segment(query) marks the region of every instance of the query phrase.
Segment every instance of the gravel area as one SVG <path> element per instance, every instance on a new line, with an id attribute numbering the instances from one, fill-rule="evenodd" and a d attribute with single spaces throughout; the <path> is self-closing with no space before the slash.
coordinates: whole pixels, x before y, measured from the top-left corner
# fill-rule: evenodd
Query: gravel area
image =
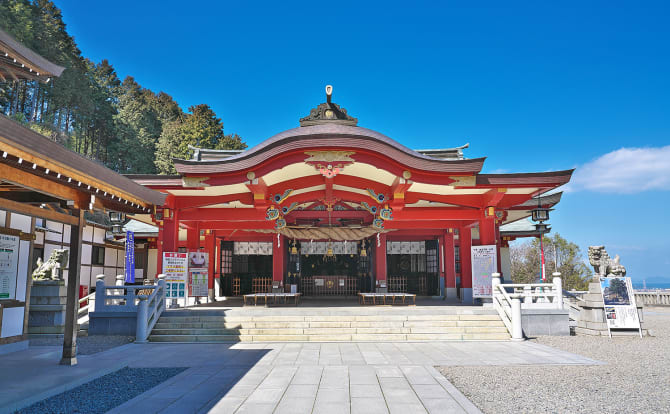
<path id="1" fill-rule="evenodd" d="M 26 414 L 104 413 L 141 394 L 183 371 L 188 368 L 130 368 L 126 367 L 101 377 L 70 390 L 46 399 L 18 411 L 15 413 Z"/>
<path id="2" fill-rule="evenodd" d="M 104 351 L 112 348 L 130 343 L 134 341 L 134 336 L 106 336 L 96 335 L 94 336 L 83 336 L 77 337 L 78 355 L 89 355 Z M 47 337 L 45 338 L 31 338 L 29 344 L 31 346 L 63 346 L 63 337 Z"/>
<path id="3" fill-rule="evenodd" d="M 644 309 L 645 328 L 653 330 L 654 337 L 616 337 L 611 340 L 606 337 L 572 336 L 568 337 L 540 336 L 533 341 L 601 361 L 608 365 L 588 366 L 478 366 L 459 367 L 449 366 L 439 368 L 446 378 L 485 413 L 670 413 L 670 309 L 666 308 Z"/>

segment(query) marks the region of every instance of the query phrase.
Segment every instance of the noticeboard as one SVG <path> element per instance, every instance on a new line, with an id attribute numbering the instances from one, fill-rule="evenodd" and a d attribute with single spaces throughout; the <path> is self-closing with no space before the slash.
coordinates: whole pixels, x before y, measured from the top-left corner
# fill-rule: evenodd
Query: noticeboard
<path id="1" fill-rule="evenodd" d="M 613 329 L 639 329 L 641 334 L 641 328 L 636 306 L 634 293 L 630 277 L 599 277 L 604 306 L 605 318 L 609 332 Z"/>
<path id="2" fill-rule="evenodd" d="M 497 252 L 496 245 L 484 245 L 480 246 L 471 246 L 472 282 L 473 298 L 488 298 L 492 297 L 492 273 L 497 272 Z"/>
<path id="3" fill-rule="evenodd" d="M 209 257 L 208 253 L 198 251 L 188 253 L 189 257 L 188 264 L 189 262 L 189 296 L 196 297 L 208 297 L 208 275 Z"/>
<path id="4" fill-rule="evenodd" d="M 188 258 L 188 253 L 167 252 L 163 252 L 163 272 L 166 276 L 165 280 L 166 284 L 166 298 L 171 299 L 185 299 L 187 295 Z"/>
<path id="5" fill-rule="evenodd" d="M 4 234 L 0 234 L 0 299 L 14 299 L 16 294 L 16 287 L 18 272 L 18 261 L 20 237 L 19 236 Z"/>

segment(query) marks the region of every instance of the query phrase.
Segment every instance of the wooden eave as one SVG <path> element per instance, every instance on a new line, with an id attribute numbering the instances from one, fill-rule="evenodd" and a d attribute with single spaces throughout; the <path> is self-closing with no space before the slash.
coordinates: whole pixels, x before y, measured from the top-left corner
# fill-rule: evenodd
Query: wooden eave
<path id="1" fill-rule="evenodd" d="M 0 69 L 3 69 L 4 75 L 8 74 L 14 81 L 12 74 L 18 78 L 33 80 L 44 82 L 51 77 L 59 77 L 65 68 L 51 62 L 30 49 L 26 47 L 4 31 L 0 29 Z"/>
<path id="2" fill-rule="evenodd" d="M 72 188 L 76 191 L 94 195 L 102 204 L 114 205 L 121 211 L 145 212 L 155 205 L 161 206 L 166 198 L 160 193 L 142 186 L 94 161 L 88 159 L 11 120 L 0 114 L 0 151 L 2 155 L 0 162 L 20 172 L 32 174 L 36 180 L 40 178 L 55 183 L 65 188 Z M 35 190 L 48 190 L 48 186 L 44 186 Z M 30 182 L 20 182 L 24 184 L 30 187 Z"/>

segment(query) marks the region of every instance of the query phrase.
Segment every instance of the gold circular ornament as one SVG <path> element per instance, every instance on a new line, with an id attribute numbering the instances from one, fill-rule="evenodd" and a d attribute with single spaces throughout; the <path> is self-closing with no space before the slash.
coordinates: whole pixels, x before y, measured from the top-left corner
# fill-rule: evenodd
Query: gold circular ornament
<path id="1" fill-rule="evenodd" d="M 325 117 L 328 119 L 332 119 L 334 117 L 334 113 L 331 109 L 325 111 Z"/>

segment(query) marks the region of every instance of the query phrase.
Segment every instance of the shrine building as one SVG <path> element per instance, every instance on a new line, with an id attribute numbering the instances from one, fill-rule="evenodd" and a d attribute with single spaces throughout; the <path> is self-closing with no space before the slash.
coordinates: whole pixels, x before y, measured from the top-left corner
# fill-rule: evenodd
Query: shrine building
<path id="1" fill-rule="evenodd" d="M 358 120 L 332 100 L 332 87 L 326 87 L 327 100 L 311 110 L 295 128 L 284 131 L 245 151 L 193 148 L 192 159 L 174 159 L 177 175 L 129 176 L 136 182 L 167 195 L 163 205 L 155 209 L 150 218 L 158 227 L 156 246 L 160 274 L 162 253 L 201 250 L 209 253 L 209 293 L 212 298 L 236 296 L 276 289 L 301 292 L 304 296 L 351 296 L 361 292 L 406 292 L 424 296 L 440 296 L 469 303 L 487 287 L 472 280 L 471 246 L 486 245 L 495 247 L 497 267 L 505 279 L 510 279 L 509 239 L 533 234 L 501 234 L 500 226 L 529 217 L 534 207 L 552 208 L 560 199 L 560 194 L 540 196 L 568 182 L 573 170 L 534 173 L 482 174 L 485 158 L 465 158 L 464 151 L 469 145 L 443 149 L 413 150 L 378 132 L 358 126 Z"/>

